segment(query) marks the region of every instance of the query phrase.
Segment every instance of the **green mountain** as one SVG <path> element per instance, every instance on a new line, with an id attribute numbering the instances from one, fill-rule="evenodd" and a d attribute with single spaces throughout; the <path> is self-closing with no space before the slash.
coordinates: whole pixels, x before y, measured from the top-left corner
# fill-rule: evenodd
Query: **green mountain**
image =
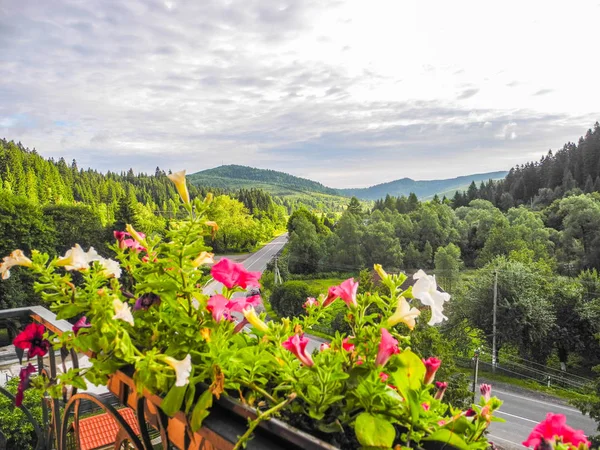
<path id="1" fill-rule="evenodd" d="M 467 189 L 470 183 L 474 181 L 478 184 L 482 181 L 501 179 L 505 177 L 508 172 L 502 171 L 470 175 L 449 179 L 416 181 L 409 178 L 402 179 L 365 188 L 351 189 L 335 189 L 311 180 L 290 175 L 286 173 L 272 170 L 260 169 L 237 165 L 225 165 L 192 174 L 188 176 L 189 181 L 197 186 L 210 186 L 228 190 L 235 189 L 250 189 L 255 188 L 262 189 L 273 195 L 283 197 L 295 197 L 301 195 L 313 195 L 318 194 L 324 198 L 348 197 L 355 196 L 364 200 L 374 200 L 383 198 L 388 194 L 394 196 L 409 195 L 412 191 L 421 199 L 427 199 L 432 197 L 436 194 L 451 197 L 457 190 L 462 191 Z"/>
<path id="2" fill-rule="evenodd" d="M 479 174 L 467 175 L 449 179 L 435 180 L 415 180 L 408 178 L 404 178 L 390 182 L 376 185 L 367 188 L 349 189 L 337 189 L 340 194 L 348 196 L 355 196 L 360 199 L 373 200 L 383 198 L 387 195 L 396 196 L 407 196 L 411 193 L 415 193 L 419 199 L 428 199 L 433 197 L 434 195 L 452 197 L 456 191 L 465 191 L 473 181 L 478 185 L 482 181 L 486 182 L 491 179 L 495 180 L 504 178 L 508 173 L 507 171 L 498 171 Z"/>

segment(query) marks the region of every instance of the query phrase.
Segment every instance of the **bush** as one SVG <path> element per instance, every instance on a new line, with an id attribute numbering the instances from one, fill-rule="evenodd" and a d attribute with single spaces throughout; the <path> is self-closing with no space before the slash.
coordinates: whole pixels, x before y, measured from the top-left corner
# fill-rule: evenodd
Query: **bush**
<path id="1" fill-rule="evenodd" d="M 22 411 L 14 406 L 13 402 L 0 393 L 0 429 L 7 439 L 6 446 L 7 449 L 18 449 L 23 450 L 35 448 L 37 441 L 33 426 Z M 42 418 L 41 395 L 33 389 L 25 390 L 23 406 L 26 406 L 36 420 L 42 426 Z M 10 379 L 5 387 L 10 392 L 15 396 L 19 380 L 18 376 Z"/>
<path id="2" fill-rule="evenodd" d="M 271 306 L 277 315 L 281 317 L 293 317 L 302 315 L 304 311 L 302 306 L 308 297 L 314 296 L 307 283 L 300 281 L 288 281 L 280 285 L 274 287 L 270 300 Z"/>

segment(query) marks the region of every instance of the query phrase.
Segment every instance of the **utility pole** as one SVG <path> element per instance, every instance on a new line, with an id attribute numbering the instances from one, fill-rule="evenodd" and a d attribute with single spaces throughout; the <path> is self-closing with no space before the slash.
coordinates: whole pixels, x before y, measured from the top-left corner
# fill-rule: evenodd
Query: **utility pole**
<path id="1" fill-rule="evenodd" d="M 279 285 L 282 284 L 282 280 L 278 266 L 278 258 L 279 257 L 275 256 L 274 261 L 274 283 L 275 285 Z"/>
<path id="2" fill-rule="evenodd" d="M 493 338 L 492 347 L 492 371 L 495 372 L 497 363 L 497 290 L 498 276 L 498 272 L 496 269 L 495 274 L 494 284 L 493 301 L 493 333 L 492 340 Z"/>
<path id="3" fill-rule="evenodd" d="M 477 388 L 478 375 L 479 355 L 480 350 L 478 347 L 475 351 L 473 359 L 474 363 L 474 373 L 472 390 L 473 394 L 473 403 L 475 403 L 475 400 Z"/>

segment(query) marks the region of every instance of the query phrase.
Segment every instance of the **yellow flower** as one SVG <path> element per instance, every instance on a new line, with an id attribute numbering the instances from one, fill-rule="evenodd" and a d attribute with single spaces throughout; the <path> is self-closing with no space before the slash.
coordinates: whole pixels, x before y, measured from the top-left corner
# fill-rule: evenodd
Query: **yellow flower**
<path id="1" fill-rule="evenodd" d="M 180 196 L 185 204 L 190 204 L 190 199 L 189 194 L 186 182 L 186 170 L 181 171 L 177 172 L 167 175 L 170 180 L 174 183 L 177 190 Z"/>
<path id="2" fill-rule="evenodd" d="M 210 264 L 214 264 L 214 260 L 213 259 L 214 255 L 215 254 L 204 251 L 202 252 L 201 252 L 199 256 L 192 261 L 192 265 L 195 267 L 199 267 L 201 265 Z"/>
<path id="3" fill-rule="evenodd" d="M 415 319 L 420 315 L 420 311 L 416 308 L 410 306 L 406 299 L 402 295 L 398 299 L 397 307 L 395 312 L 387 321 L 389 326 L 395 325 L 401 322 L 407 325 L 411 331 L 415 326 Z"/>
<path id="4" fill-rule="evenodd" d="M 139 233 L 135 230 L 131 224 L 127 224 L 126 227 L 126 231 L 130 234 L 133 239 L 141 245 L 146 248 L 147 244 L 145 240 L 145 235 L 143 235 Z"/>
<path id="5" fill-rule="evenodd" d="M 14 250 L 10 255 L 3 258 L 3 262 L 0 264 L 0 273 L 3 279 L 9 278 L 10 274 L 9 268 L 17 265 L 21 266 L 30 267 L 32 266 L 32 261 L 24 255 L 24 253 L 20 250 Z"/>
<path id="6" fill-rule="evenodd" d="M 210 205 L 212 202 L 214 197 L 212 193 L 208 192 L 204 200 L 204 202 L 206 205 Z"/>
<path id="7" fill-rule="evenodd" d="M 212 234 L 213 240 L 219 228 L 218 224 L 214 221 L 207 221 L 206 220 L 205 225 L 212 227 Z"/>
<path id="8" fill-rule="evenodd" d="M 200 333 L 203 338 L 206 342 L 210 342 L 211 340 L 210 336 L 211 334 L 211 329 L 207 328 L 202 328 L 200 331 Z"/>
<path id="9" fill-rule="evenodd" d="M 254 307 L 250 306 L 243 310 L 243 313 L 247 321 L 251 324 L 257 329 L 263 332 L 268 331 L 268 327 L 266 323 L 259 318 L 255 311 Z"/>
<path id="10" fill-rule="evenodd" d="M 385 280 L 388 276 L 389 275 L 385 272 L 380 264 L 375 264 L 374 267 L 374 269 L 378 274 L 382 280 Z"/>

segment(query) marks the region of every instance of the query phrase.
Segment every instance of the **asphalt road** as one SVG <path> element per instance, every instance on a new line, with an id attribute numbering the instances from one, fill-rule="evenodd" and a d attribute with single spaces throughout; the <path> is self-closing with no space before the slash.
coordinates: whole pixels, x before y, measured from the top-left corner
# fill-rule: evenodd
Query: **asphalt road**
<path id="1" fill-rule="evenodd" d="M 489 439 L 501 447 L 508 450 L 524 448 L 521 443 L 526 439 L 535 425 L 545 419 L 548 412 L 563 414 L 567 417 L 567 424 L 576 429 L 582 429 L 588 435 L 596 433 L 596 423 L 587 416 L 582 415 L 578 410 L 565 404 L 560 400 L 541 398 L 535 393 L 522 390 L 514 390 L 508 385 L 503 385 L 501 389 L 493 386 L 493 394 L 505 402 L 497 413 L 498 417 L 505 419 L 506 423 L 491 423 Z M 258 251 L 246 259 L 243 263 L 247 270 L 263 272 L 266 268 L 267 264 L 281 249 L 286 243 L 288 238 L 286 234 L 275 239 Z M 308 347 L 309 351 L 314 351 L 326 340 L 311 335 Z M 213 293 L 221 289 L 220 283 L 213 282 L 205 288 L 205 293 Z"/>

